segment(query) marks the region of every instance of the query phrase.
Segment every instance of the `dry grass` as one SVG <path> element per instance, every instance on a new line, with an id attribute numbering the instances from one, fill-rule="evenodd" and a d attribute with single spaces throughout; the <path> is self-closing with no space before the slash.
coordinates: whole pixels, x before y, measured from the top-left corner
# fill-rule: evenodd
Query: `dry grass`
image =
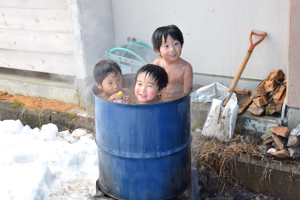
<path id="1" fill-rule="evenodd" d="M 272 157 L 261 153 L 258 147 L 261 143 L 261 139 L 254 133 L 244 133 L 236 131 L 234 138 L 227 142 L 220 141 L 214 138 L 209 138 L 201 136 L 197 139 L 193 146 L 193 159 L 198 163 L 200 180 L 208 176 L 209 173 L 210 178 L 199 184 L 203 185 L 203 195 L 207 197 L 211 196 L 228 198 L 229 199 L 238 194 L 246 194 L 249 198 L 252 194 L 252 197 L 258 196 L 262 199 L 272 199 L 261 194 L 255 194 L 250 192 L 240 184 L 233 174 L 237 169 L 236 159 L 240 157 L 246 158 L 246 160 L 254 159 L 261 160 L 268 162 L 272 162 Z"/>
<path id="2" fill-rule="evenodd" d="M 218 171 L 218 176 L 222 179 L 227 179 L 228 175 L 232 176 L 228 173 L 237 167 L 235 161 L 237 157 L 242 156 L 249 158 L 260 157 L 265 157 L 258 151 L 258 146 L 260 143 L 260 139 L 253 133 L 251 133 L 247 135 L 236 134 L 232 140 L 228 142 L 219 141 L 213 138 L 203 138 L 199 139 L 199 143 L 194 146 L 194 150 L 196 151 L 194 155 L 194 159 L 196 159 L 199 164 L 204 164 L 209 166 L 213 168 Z"/>

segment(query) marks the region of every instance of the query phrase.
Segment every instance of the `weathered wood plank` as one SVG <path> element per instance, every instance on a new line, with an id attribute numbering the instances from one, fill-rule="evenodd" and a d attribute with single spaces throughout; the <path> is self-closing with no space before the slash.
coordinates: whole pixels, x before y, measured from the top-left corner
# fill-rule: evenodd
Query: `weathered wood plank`
<path id="1" fill-rule="evenodd" d="M 253 102 L 253 98 L 251 97 L 239 108 L 238 113 L 239 115 L 243 113 L 246 108 Z"/>
<path id="2" fill-rule="evenodd" d="M 1 0 L 0 3 L 0 7 L 5 8 L 55 8 L 59 9 L 68 8 L 68 5 L 67 0 Z"/>
<path id="3" fill-rule="evenodd" d="M 53 31 L 66 32 L 71 32 L 71 27 L 68 9 L 28 9 L 6 8 L 0 8 L 0 29 L 11 29 L 34 30 Z"/>
<path id="4" fill-rule="evenodd" d="M 75 63 L 73 55 L 52 54 L 48 53 L 28 52 L 24 51 L 4 50 L 0 49 L 0 66 L 2 67 L 18 69 L 49 73 L 56 74 L 65 75 L 76 76 Z"/>
<path id="5" fill-rule="evenodd" d="M 42 31 L 36 31 L 18 30 L 0 29 L 0 49 L 21 50 L 27 51 L 42 52 L 64 54 L 73 54 L 72 38 L 71 33 L 50 32 Z"/>

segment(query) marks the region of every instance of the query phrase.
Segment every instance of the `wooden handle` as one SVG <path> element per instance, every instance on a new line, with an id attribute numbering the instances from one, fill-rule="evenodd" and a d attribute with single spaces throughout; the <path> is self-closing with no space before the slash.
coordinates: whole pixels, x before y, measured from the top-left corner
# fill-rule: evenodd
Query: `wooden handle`
<path id="1" fill-rule="evenodd" d="M 235 88 L 237 84 L 244 69 L 252 53 L 253 52 L 250 52 L 248 51 L 245 56 L 236 75 L 229 89 L 230 94 L 231 93 L 231 91 L 232 93 Z"/>
<path id="2" fill-rule="evenodd" d="M 250 57 L 255 46 L 259 44 L 259 43 L 263 41 L 263 40 L 267 34 L 268 33 L 260 31 L 254 30 L 252 30 L 250 36 L 250 47 L 244 58 L 236 75 L 229 89 L 229 93 L 226 98 L 226 101 L 223 101 L 223 106 L 227 104 L 227 103 L 231 97 L 234 90 L 238 82 L 245 67 Z M 252 39 L 252 34 L 261 36 L 263 37 L 259 40 L 254 44 L 253 45 Z"/>

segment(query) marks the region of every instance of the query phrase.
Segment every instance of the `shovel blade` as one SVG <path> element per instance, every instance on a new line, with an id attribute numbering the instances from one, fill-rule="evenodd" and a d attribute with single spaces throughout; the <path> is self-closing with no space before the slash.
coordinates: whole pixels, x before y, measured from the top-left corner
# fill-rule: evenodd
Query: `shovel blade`
<path id="1" fill-rule="evenodd" d="M 221 111 L 221 107 L 222 101 L 217 99 L 213 99 L 210 110 L 207 116 L 207 118 L 202 130 L 201 134 L 207 136 L 211 136 L 215 137 L 218 129 L 219 119 Z"/>
<path id="2" fill-rule="evenodd" d="M 226 141 L 230 140 L 233 136 L 235 125 L 236 124 L 237 112 L 239 107 L 231 98 L 225 107 L 222 107 L 222 101 L 217 99 L 213 99 L 211 106 L 211 108 L 209 112 L 201 134 L 207 136 L 211 137 L 215 137 L 220 140 L 222 141 Z"/>

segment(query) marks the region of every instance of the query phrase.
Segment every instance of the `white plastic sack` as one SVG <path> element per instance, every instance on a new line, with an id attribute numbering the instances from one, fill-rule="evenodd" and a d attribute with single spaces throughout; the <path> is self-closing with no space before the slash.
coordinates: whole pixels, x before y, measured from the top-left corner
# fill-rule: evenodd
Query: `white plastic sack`
<path id="1" fill-rule="evenodd" d="M 213 99 L 223 100 L 226 98 L 229 89 L 225 86 L 220 83 L 216 82 L 213 83 L 202 87 L 198 89 L 191 94 L 191 98 L 192 102 L 200 102 L 204 103 L 208 102 L 212 102 Z M 231 97 L 231 98 L 237 105 L 237 98 L 235 93 L 233 93 Z"/>

